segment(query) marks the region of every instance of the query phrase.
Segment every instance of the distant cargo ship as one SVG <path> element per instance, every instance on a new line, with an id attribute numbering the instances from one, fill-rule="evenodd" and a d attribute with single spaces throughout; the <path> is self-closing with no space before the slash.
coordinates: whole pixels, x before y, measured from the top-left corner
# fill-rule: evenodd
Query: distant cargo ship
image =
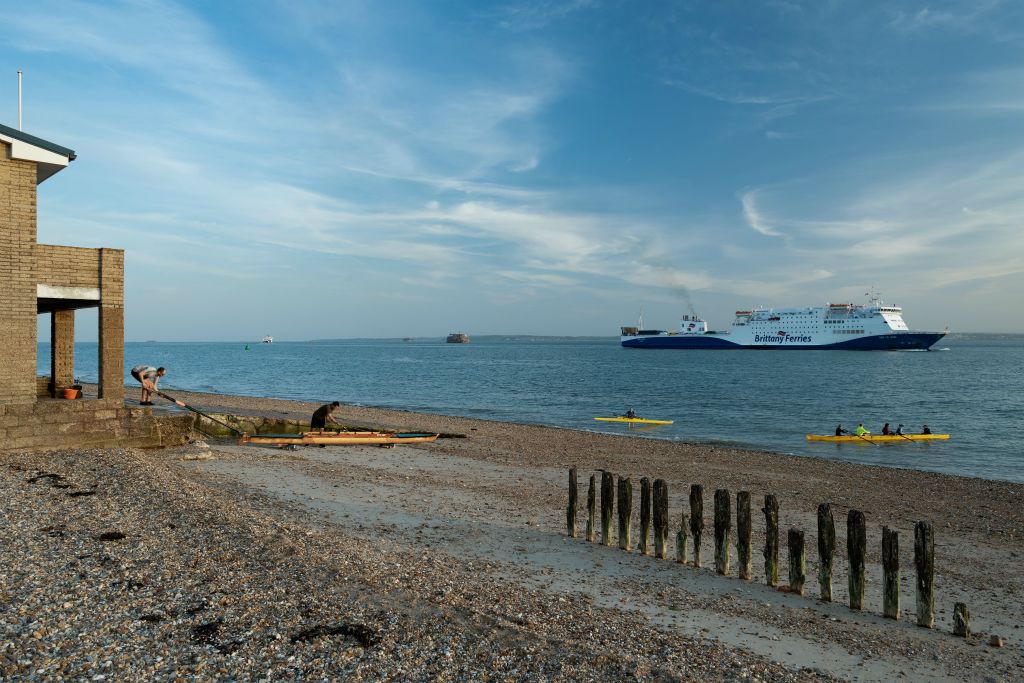
<path id="1" fill-rule="evenodd" d="M 877 297 L 872 296 L 866 305 L 842 303 L 810 308 L 758 308 L 736 311 L 731 332 L 709 331 L 704 320 L 696 316 L 684 316 L 677 331 L 650 330 L 628 327 L 621 328 L 621 343 L 623 347 L 654 349 L 799 349 L 844 350 L 927 350 L 948 332 L 910 331 L 902 317 L 900 306 L 886 305 Z"/>
<path id="2" fill-rule="evenodd" d="M 452 333 L 447 336 L 446 341 L 448 343 L 459 343 L 464 344 L 470 342 L 469 336 L 463 333 Z"/>

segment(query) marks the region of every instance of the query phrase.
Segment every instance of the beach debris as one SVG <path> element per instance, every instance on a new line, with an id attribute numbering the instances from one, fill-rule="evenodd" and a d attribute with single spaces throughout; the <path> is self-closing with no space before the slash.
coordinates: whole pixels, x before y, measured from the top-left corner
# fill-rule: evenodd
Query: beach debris
<path id="1" fill-rule="evenodd" d="M 970 613 L 965 603 L 961 602 L 956 602 L 954 608 L 954 615 L 953 634 L 960 637 L 970 637 Z"/>
<path id="2" fill-rule="evenodd" d="M 80 490 L 78 491 L 74 491 L 67 494 L 68 496 L 73 498 L 90 496 L 95 495 L 96 491 L 94 490 Z"/>
<path id="3" fill-rule="evenodd" d="M 990 646 L 1000 648 L 1004 646 L 1004 640 L 1001 636 L 993 633 L 990 637 L 988 642 Z"/>
<path id="4" fill-rule="evenodd" d="M 126 538 L 126 534 L 116 531 L 110 531 L 99 534 L 95 538 L 100 541 L 104 542 L 121 540 Z"/>

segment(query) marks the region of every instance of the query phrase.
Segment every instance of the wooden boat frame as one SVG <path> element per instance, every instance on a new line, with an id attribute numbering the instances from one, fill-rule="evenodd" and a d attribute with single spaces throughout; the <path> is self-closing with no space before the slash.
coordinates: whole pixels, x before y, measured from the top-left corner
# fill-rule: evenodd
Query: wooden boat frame
<path id="1" fill-rule="evenodd" d="M 411 432 L 405 433 L 379 432 L 342 432 L 319 431 L 294 434 L 242 434 L 238 441 L 238 445 L 251 444 L 278 445 L 355 445 L 427 443 L 436 441 L 440 434 Z"/>

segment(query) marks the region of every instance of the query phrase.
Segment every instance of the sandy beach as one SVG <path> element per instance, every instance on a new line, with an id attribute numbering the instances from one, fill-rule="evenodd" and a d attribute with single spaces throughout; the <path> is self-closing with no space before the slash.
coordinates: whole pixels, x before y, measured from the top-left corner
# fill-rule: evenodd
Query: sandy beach
<path id="1" fill-rule="evenodd" d="M 417 446 L 278 449 L 211 440 L 174 449 L 37 452 L 0 451 L 0 485 L 3 489 L 0 680 L 131 680 L 158 679 L 313 680 L 1018 680 L 1024 677 L 1022 548 L 1024 485 L 699 445 L 342 405 L 339 417 L 345 424 L 466 435 Z M 673 536 L 691 484 L 705 485 L 704 568 L 676 563 L 673 543 L 666 561 L 565 536 L 568 468 L 580 471 L 582 536 L 587 480 L 602 469 L 632 479 L 638 506 L 640 477 L 667 480 Z M 712 498 L 717 488 L 750 491 L 754 509 L 753 580 L 713 573 Z M 781 584 L 786 584 L 785 530 L 796 526 L 807 534 L 807 591 L 802 597 L 764 586 L 762 500 L 769 493 L 780 500 Z M 936 542 L 936 625 L 931 631 L 914 625 L 913 526 L 919 519 L 934 523 Z M 849 508 L 866 513 L 868 547 L 866 605 L 860 613 L 846 607 L 845 519 Z M 173 392 L 192 406 L 212 412 L 308 419 L 315 403 Z M 881 526 L 900 531 L 902 620 L 881 618 Z M 837 531 L 834 603 L 817 599 L 816 508 L 831 502 Z M 975 635 L 967 640 L 951 635 L 953 604 L 967 603 Z"/>

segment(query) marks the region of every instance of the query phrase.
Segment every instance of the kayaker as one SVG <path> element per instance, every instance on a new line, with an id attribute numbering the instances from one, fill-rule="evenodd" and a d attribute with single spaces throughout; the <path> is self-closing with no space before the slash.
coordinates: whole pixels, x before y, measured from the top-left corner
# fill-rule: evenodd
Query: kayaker
<path id="1" fill-rule="evenodd" d="M 881 433 L 884 435 L 889 435 L 890 433 L 889 423 L 885 423 L 882 428 Z"/>
<path id="2" fill-rule="evenodd" d="M 158 390 L 157 386 L 159 379 L 165 375 L 166 371 L 164 367 L 156 368 L 142 364 L 134 367 L 131 371 L 131 376 L 141 383 L 142 387 L 140 401 L 140 405 L 153 405 L 151 393 Z"/>
<path id="3" fill-rule="evenodd" d="M 896 435 L 900 435 L 902 436 L 904 434 L 903 429 L 903 423 L 899 424 L 898 425 L 895 432 Z"/>
<path id="4" fill-rule="evenodd" d="M 923 425 L 922 430 L 922 434 L 930 434 L 932 433 L 930 429 L 927 425 Z"/>
<path id="5" fill-rule="evenodd" d="M 859 423 L 855 431 L 855 433 L 858 437 L 862 437 L 866 435 L 870 435 L 870 432 L 864 427 L 862 423 Z"/>
<path id="6" fill-rule="evenodd" d="M 630 407 L 626 412 L 623 416 L 623 417 L 631 419 L 633 419 L 637 417 L 637 415 L 634 409 Z"/>
<path id="7" fill-rule="evenodd" d="M 835 430 L 835 436 L 840 436 L 845 434 L 849 434 L 849 431 L 844 429 L 841 424 L 838 424 Z"/>

